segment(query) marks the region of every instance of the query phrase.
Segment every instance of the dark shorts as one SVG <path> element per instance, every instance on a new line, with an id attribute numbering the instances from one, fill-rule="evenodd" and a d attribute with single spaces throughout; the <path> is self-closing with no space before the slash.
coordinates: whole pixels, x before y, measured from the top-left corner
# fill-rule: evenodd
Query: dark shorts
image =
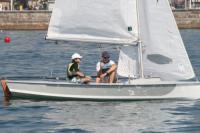
<path id="1" fill-rule="evenodd" d="M 110 68 L 106 69 L 102 69 L 102 73 L 106 73 L 109 69 Z"/>
<path id="2" fill-rule="evenodd" d="M 96 76 L 100 78 L 100 74 L 104 74 L 105 73 L 109 70 L 109 68 L 107 69 L 102 69 L 102 73 L 99 73 L 99 75 Z M 107 76 L 106 75 L 106 77 L 107 77 Z"/>

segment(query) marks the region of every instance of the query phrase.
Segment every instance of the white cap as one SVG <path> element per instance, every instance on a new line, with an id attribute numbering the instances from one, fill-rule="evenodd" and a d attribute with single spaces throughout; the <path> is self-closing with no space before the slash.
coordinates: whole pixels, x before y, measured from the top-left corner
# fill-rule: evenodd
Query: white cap
<path id="1" fill-rule="evenodd" d="M 83 57 L 79 55 L 81 54 L 75 53 L 74 53 L 71 58 L 72 60 L 77 58 L 81 58 Z"/>

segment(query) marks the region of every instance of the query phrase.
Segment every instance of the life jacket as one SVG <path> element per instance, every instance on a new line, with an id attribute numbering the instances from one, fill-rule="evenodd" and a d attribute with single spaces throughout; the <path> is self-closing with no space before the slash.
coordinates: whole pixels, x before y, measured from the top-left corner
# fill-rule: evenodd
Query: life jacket
<path id="1" fill-rule="evenodd" d="M 73 77 L 77 77 L 76 72 L 77 72 L 76 68 L 73 67 L 74 63 L 69 63 L 68 67 L 67 68 L 67 75 L 69 79 L 72 79 Z M 78 67 L 77 69 L 79 69 L 79 64 Z"/>

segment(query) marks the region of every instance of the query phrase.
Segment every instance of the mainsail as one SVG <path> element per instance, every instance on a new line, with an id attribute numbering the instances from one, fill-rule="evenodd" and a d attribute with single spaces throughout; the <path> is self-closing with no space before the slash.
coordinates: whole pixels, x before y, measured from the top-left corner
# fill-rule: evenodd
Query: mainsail
<path id="1" fill-rule="evenodd" d="M 144 47 L 144 53 L 143 57 L 144 67 L 144 74 L 147 75 L 157 76 L 164 80 L 184 80 L 189 79 L 194 77 L 195 75 L 186 51 L 180 34 L 178 29 L 172 12 L 169 4 L 168 0 L 138 0 L 139 4 L 140 38 Z"/>
<path id="2" fill-rule="evenodd" d="M 138 38 L 138 26 L 137 9 L 136 0 L 56 0 L 55 3 L 51 18 L 47 35 L 47 39 L 57 40 L 78 41 L 96 42 L 109 43 L 129 43 L 133 44 Z"/>

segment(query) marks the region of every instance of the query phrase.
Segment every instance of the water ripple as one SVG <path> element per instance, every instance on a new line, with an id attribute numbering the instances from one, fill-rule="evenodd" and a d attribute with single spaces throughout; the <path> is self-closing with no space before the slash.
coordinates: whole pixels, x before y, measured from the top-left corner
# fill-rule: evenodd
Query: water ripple
<path id="1" fill-rule="evenodd" d="M 115 133 L 137 133 L 135 132 L 148 133 L 179 132 L 183 133 L 200 132 L 200 101 L 158 101 L 124 102 L 93 102 L 67 101 L 63 102 L 55 101 L 43 101 L 21 100 L 14 100 L 8 101 L 4 100 L 2 91 L 0 91 L 0 126 L 1 132 L 27 132 L 31 133 L 56 132 L 82 133 L 95 132 L 100 133 L 104 132 Z M 0 76 L 38 76 L 49 76 L 53 71 L 53 75 L 58 76 L 66 76 L 66 65 L 70 60 L 72 53 L 79 52 L 83 57 L 81 69 L 89 75 L 95 74 L 95 67 L 100 55 L 101 51 L 110 49 L 112 58 L 117 62 L 118 54 L 117 47 L 112 45 L 100 48 L 99 45 L 77 43 L 77 44 L 70 42 L 60 42 L 56 44 L 52 41 L 46 41 L 40 36 L 45 36 L 46 31 L 8 31 L 0 33 L 0 39 L 2 41 L 5 35 L 9 35 L 11 38 L 11 44 L 5 44 L 1 41 L 0 46 Z M 199 52 L 200 48 L 200 30 L 180 30 L 193 66 L 198 77 L 200 77 L 200 56 Z"/>

